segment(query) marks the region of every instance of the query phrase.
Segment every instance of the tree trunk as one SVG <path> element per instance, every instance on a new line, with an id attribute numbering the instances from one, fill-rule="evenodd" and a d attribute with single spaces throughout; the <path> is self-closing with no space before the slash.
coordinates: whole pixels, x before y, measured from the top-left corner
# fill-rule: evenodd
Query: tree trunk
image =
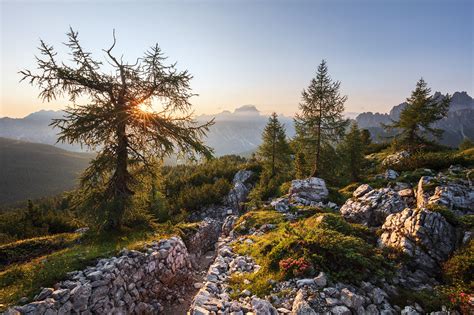
<path id="1" fill-rule="evenodd" d="M 274 128 L 273 131 L 273 135 L 272 152 L 272 172 L 271 176 L 272 178 L 275 174 L 275 154 L 276 137 L 276 132 Z"/>
<path id="2" fill-rule="evenodd" d="M 318 121 L 317 130 L 317 140 L 316 157 L 314 170 L 312 174 L 312 177 L 318 177 L 319 175 L 319 166 L 320 156 L 321 138 L 321 116 L 320 116 Z"/>
<path id="3" fill-rule="evenodd" d="M 123 215 L 130 196 L 134 193 L 129 189 L 128 184 L 130 179 L 130 175 L 128 172 L 128 139 L 126 133 L 126 112 L 123 111 L 116 129 L 117 142 L 116 153 L 116 160 L 115 171 L 111 181 L 111 185 L 113 201 L 113 209 L 110 209 L 109 214 L 109 226 L 114 229 L 118 229 L 121 228 Z"/>

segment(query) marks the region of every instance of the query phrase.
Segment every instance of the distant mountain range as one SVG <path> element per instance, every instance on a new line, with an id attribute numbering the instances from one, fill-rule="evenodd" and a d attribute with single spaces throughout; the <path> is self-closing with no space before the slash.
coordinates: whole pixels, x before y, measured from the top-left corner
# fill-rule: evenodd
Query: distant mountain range
<path id="1" fill-rule="evenodd" d="M 26 142 L 10 139 L 0 137 L 0 205 L 13 203 L 19 201 L 23 201 L 57 194 L 75 187 L 78 176 L 87 166 L 93 155 L 85 153 L 71 152 L 50 145 Z"/>
<path id="2" fill-rule="evenodd" d="M 204 122 L 214 118 L 216 123 L 211 127 L 205 142 L 214 149 L 216 155 L 235 154 L 248 155 L 256 149 L 261 142 L 261 135 L 269 116 L 262 115 L 255 105 L 243 105 L 232 112 L 226 111 L 213 115 L 201 115 L 195 118 L 200 122 Z M 57 131 L 49 126 L 52 119 L 62 117 L 65 112 L 59 111 L 49 111 L 43 110 L 31 114 L 23 118 L 0 118 L 0 137 L 8 138 L 53 145 L 63 149 L 79 152 L 84 152 L 85 148 L 75 145 L 56 143 Z M 436 122 L 435 127 L 445 130 L 441 143 L 455 147 L 466 137 L 474 139 L 474 100 L 465 92 L 457 92 L 453 93 L 448 117 Z M 397 120 L 406 103 L 402 103 L 393 107 L 389 114 L 367 112 L 359 114 L 351 112 L 345 114 L 346 118 L 355 119 L 361 128 L 365 128 L 370 130 L 373 138 L 377 141 L 381 141 L 389 135 L 382 129 L 381 124 Z M 284 124 L 288 137 L 293 137 L 295 133 L 293 122 L 293 118 L 281 115 L 279 119 Z M 441 97 L 441 93 L 436 92 L 434 97 Z"/>
<path id="3" fill-rule="evenodd" d="M 238 108 L 233 112 L 228 111 L 224 111 L 216 115 L 202 115 L 197 117 L 198 121 L 203 122 L 214 118 L 215 124 L 211 126 L 205 142 L 210 146 L 214 148 L 216 155 L 235 154 L 241 154 L 245 155 L 250 151 L 254 150 L 260 145 L 263 130 L 268 121 L 268 116 L 262 115 L 254 105 L 245 105 Z M 294 137 L 293 117 L 279 116 L 279 120 L 285 126 L 288 137 Z"/>
<path id="4" fill-rule="evenodd" d="M 211 127 L 207 137 L 205 140 L 207 144 L 214 148 L 216 155 L 235 154 L 244 154 L 256 149 L 261 142 L 261 134 L 268 120 L 268 116 L 262 115 L 254 105 L 244 105 L 234 110 L 234 112 L 224 111 L 215 115 L 201 115 L 196 117 L 197 122 L 204 122 L 214 118 L 216 123 Z M 56 143 L 57 139 L 57 132 L 49 125 L 54 118 L 61 118 L 65 112 L 59 111 L 42 110 L 31 114 L 23 118 L 10 118 L 8 117 L 0 118 L 0 137 L 15 139 L 32 142 L 54 145 L 60 148 L 72 151 L 81 152 L 85 150 L 78 145 L 72 145 L 60 143 Z M 293 122 L 291 117 L 280 116 L 280 120 L 286 127 L 288 136 L 294 136 Z"/>
<path id="5" fill-rule="evenodd" d="M 444 130 L 443 136 L 439 143 L 453 147 L 457 147 L 464 138 L 474 139 L 474 99 L 465 92 L 455 92 L 452 97 L 447 117 L 444 118 L 433 124 L 434 127 Z M 373 139 L 377 141 L 383 141 L 389 134 L 383 129 L 382 124 L 387 124 L 394 120 L 398 120 L 401 112 L 408 103 L 404 102 L 392 108 L 390 112 L 386 114 L 367 112 L 360 114 L 355 118 L 360 128 L 364 128 L 370 130 Z M 436 92 L 433 96 L 435 98 L 443 97 L 440 92 Z"/>

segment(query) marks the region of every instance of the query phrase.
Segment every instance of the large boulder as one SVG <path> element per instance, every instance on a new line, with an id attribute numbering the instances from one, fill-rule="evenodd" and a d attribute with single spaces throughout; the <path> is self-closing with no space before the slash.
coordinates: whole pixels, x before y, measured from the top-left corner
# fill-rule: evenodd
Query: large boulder
<path id="1" fill-rule="evenodd" d="M 435 272 L 439 270 L 440 263 L 446 260 L 456 247 L 457 241 L 456 230 L 446 220 L 440 213 L 430 211 L 424 208 L 418 209 L 411 209 L 407 208 L 401 212 L 388 216 L 382 227 L 382 233 L 379 240 L 379 245 L 395 248 L 399 249 L 413 258 L 413 262 L 415 266 L 429 272 Z"/>
<path id="2" fill-rule="evenodd" d="M 388 215 L 402 211 L 407 206 L 406 203 L 400 195 L 395 190 L 388 188 L 372 189 L 369 185 L 365 184 L 358 187 L 353 194 L 353 198 L 347 200 L 340 210 L 341 213 L 346 220 L 352 222 L 366 225 L 367 226 L 378 226 L 382 225 Z"/>
<path id="3" fill-rule="evenodd" d="M 298 180 L 294 180 L 291 182 L 291 186 L 289 190 L 289 193 L 291 200 L 297 202 L 305 204 L 305 203 L 318 202 L 327 199 L 329 193 L 324 180 L 320 178 L 314 177 L 310 177 L 310 178 Z"/>

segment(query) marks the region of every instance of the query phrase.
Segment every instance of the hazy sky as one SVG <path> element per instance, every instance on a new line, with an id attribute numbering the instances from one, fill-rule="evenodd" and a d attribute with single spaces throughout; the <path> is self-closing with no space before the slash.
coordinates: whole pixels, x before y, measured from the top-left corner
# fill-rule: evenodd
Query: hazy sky
<path id="1" fill-rule="evenodd" d="M 342 81 L 342 91 L 349 96 L 345 111 L 386 111 L 406 98 L 422 75 L 433 90 L 442 92 L 467 91 L 472 97 L 474 93 L 474 1 L 383 0 L 363 1 L 354 0 L 336 1 L 74 1 L 0 1 L 1 17 L 1 89 L 0 116 L 21 117 L 40 109 L 61 109 L 68 103 L 65 99 L 43 104 L 37 97 L 39 91 L 25 83 L 18 83 L 20 76 L 16 73 L 23 68 L 35 68 L 34 57 L 40 38 L 65 52 L 60 44 L 65 40 L 65 33 L 70 25 L 78 31 L 84 47 L 100 58 L 105 54 L 100 50 L 111 45 L 112 29 L 116 29 L 118 41 L 116 52 L 123 52 L 125 59 L 132 61 L 157 41 L 170 61 L 177 61 L 179 69 L 188 69 L 194 76 L 192 83 L 193 90 L 201 96 L 192 99 L 196 113 L 213 113 L 247 104 L 254 104 L 265 113 L 273 111 L 291 116 L 296 112 L 302 89 L 307 85 L 321 59 L 326 58 L 332 78 Z"/>

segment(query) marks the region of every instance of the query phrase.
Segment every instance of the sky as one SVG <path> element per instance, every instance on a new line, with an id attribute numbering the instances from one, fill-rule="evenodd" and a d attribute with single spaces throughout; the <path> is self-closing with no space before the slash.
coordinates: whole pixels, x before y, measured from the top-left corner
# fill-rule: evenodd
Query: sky
<path id="1" fill-rule="evenodd" d="M 117 37 L 116 52 L 123 53 L 124 59 L 133 62 L 149 47 L 158 43 L 170 62 L 177 62 L 178 69 L 188 69 L 194 77 L 191 83 L 194 92 L 200 95 L 191 99 L 196 114 L 210 114 L 232 109 L 247 104 L 254 104 L 265 114 L 273 112 L 293 116 L 298 110 L 301 92 L 309 83 L 322 59 L 326 59 L 332 79 L 341 81 L 341 92 L 348 96 L 346 112 L 386 112 L 409 96 L 419 78 L 423 77 L 434 91 L 446 93 L 465 90 L 474 97 L 474 0 L 395 0 L 233 1 L 115 1 L 111 0 L 95 1 L 24 1 L 0 0 L 1 21 L 0 64 L 0 116 L 21 117 L 41 109 L 63 109 L 68 103 L 67 99 L 60 99 L 44 104 L 38 97 L 39 90 L 20 80 L 19 69 L 36 69 L 34 56 L 40 39 L 58 48 L 59 58 L 69 58 L 62 44 L 66 39 L 65 34 L 70 26 L 77 30 L 84 48 L 100 59 L 105 58 L 102 49 L 111 46 L 113 28 Z"/>

